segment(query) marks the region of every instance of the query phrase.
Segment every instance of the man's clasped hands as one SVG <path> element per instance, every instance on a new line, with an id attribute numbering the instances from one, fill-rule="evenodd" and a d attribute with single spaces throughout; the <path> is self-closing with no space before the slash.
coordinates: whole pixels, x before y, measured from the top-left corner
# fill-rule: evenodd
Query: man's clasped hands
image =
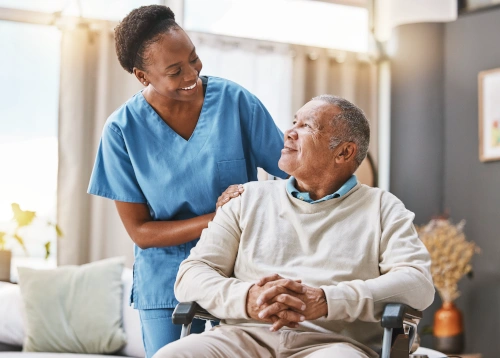
<path id="1" fill-rule="evenodd" d="M 324 291 L 320 288 L 315 288 L 302 284 L 301 280 L 286 279 L 277 274 L 264 277 L 250 288 L 247 296 L 246 307 L 247 313 L 251 319 L 272 323 L 270 331 L 276 331 L 285 326 L 297 329 L 298 323 L 307 320 L 314 320 L 328 315 L 328 308 Z"/>

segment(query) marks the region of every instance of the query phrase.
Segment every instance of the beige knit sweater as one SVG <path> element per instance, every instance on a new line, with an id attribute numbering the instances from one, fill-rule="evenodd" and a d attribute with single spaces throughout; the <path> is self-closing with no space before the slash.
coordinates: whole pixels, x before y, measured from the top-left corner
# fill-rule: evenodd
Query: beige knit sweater
<path id="1" fill-rule="evenodd" d="M 301 323 L 298 330 L 325 332 L 333 331 L 352 338 L 364 344 L 373 346 L 380 342 L 382 330 L 378 322 L 385 302 L 401 302 L 420 310 L 427 308 L 433 301 L 434 289 L 430 272 L 430 258 L 412 223 L 414 216 L 394 195 L 380 189 L 358 184 L 344 196 L 315 204 L 306 203 L 288 194 L 285 180 L 247 183 L 243 194 L 222 207 L 202 235 L 200 241 L 180 267 L 175 287 L 175 295 L 179 301 L 196 301 L 214 315 L 222 319 L 222 324 L 262 325 L 248 318 L 246 311 L 246 296 L 251 285 L 264 276 L 277 273 L 286 278 L 301 279 L 304 284 L 323 289 L 327 298 L 328 314 L 325 318 Z"/>

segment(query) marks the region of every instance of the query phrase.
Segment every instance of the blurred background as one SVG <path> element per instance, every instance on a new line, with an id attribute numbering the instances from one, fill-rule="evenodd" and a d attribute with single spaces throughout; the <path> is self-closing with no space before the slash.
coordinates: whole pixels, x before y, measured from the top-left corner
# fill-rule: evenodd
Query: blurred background
<path id="1" fill-rule="evenodd" d="M 176 14 L 176 20 L 189 34 L 203 63 L 202 74 L 224 77 L 244 86 L 260 98 L 283 131 L 290 126 L 295 112 L 312 97 L 324 93 L 336 94 L 351 100 L 365 111 L 371 122 L 372 134 L 370 157 L 358 173 L 365 183 L 391 191 L 416 215 L 415 223 L 419 225 L 445 213 L 455 222 L 466 219 L 464 233 L 483 250 L 472 261 L 474 278 L 460 281 L 461 296 L 455 302 L 464 314 L 467 352 L 482 353 L 483 357 L 499 357 L 500 346 L 495 327 L 500 326 L 500 164 L 496 158 L 480 161 L 480 72 L 500 68 L 500 0 L 323 0 L 42 0 L 0 0 L 0 232 L 9 232 L 13 227 L 11 203 L 18 203 L 22 210 L 35 212 L 37 218 L 23 234 L 24 246 L 15 241 L 6 245 L 13 253 L 13 266 L 52 267 L 69 264 L 80 264 L 123 254 L 131 267 L 133 260 L 132 243 L 122 226 L 112 201 L 87 195 L 86 191 L 102 127 L 108 115 L 141 88 L 139 82 L 120 67 L 115 55 L 113 28 L 131 10 L 142 5 L 159 4 L 170 6 Z M 493 90 L 488 103 L 498 103 L 491 111 L 500 118 L 500 90 Z M 439 296 L 425 314 L 424 324 L 431 324 L 433 314 L 442 303 Z M 53 226 L 57 222 L 63 233 L 59 238 Z M 431 347 L 431 337 L 423 336 L 423 342 Z"/>

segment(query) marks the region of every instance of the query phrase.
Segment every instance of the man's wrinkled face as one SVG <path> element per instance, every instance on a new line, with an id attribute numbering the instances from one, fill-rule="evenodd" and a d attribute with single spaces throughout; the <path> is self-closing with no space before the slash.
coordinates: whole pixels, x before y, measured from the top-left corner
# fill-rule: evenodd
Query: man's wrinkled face
<path id="1" fill-rule="evenodd" d="M 284 148 L 281 153 L 281 157 L 278 164 L 282 170 L 300 180 L 306 180 L 324 170 L 331 170 L 334 159 L 334 152 L 330 147 L 330 140 L 334 133 L 334 129 L 329 123 L 332 118 L 340 112 L 337 107 L 321 100 L 314 100 L 305 104 L 296 114 L 292 127 L 285 132 L 284 137 Z"/>

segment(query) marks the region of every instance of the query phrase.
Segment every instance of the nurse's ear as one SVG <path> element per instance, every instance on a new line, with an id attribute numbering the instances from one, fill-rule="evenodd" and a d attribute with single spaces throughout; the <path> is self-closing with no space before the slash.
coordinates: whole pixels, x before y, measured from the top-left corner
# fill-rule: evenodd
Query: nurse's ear
<path id="1" fill-rule="evenodd" d="M 133 68 L 133 72 L 136 77 L 139 81 L 139 82 L 145 86 L 149 86 L 149 82 L 146 77 L 146 73 L 142 70 L 139 69 L 135 67 Z"/>

